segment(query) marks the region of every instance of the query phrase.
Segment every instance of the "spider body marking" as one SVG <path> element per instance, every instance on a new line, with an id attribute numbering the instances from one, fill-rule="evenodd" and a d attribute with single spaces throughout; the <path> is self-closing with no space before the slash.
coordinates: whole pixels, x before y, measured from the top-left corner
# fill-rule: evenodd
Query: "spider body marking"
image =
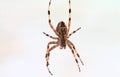
<path id="1" fill-rule="evenodd" d="M 66 45 L 70 48 L 75 60 L 75 61 L 77 64 L 79 70 L 80 72 L 80 68 L 78 59 L 79 57 L 79 59 L 83 66 L 84 64 L 82 60 L 81 60 L 80 56 L 77 51 L 74 44 L 68 39 L 71 35 L 77 32 L 81 27 L 69 34 L 70 27 L 71 23 L 71 1 L 69 0 L 69 14 L 68 23 L 67 27 L 66 24 L 62 21 L 59 22 L 55 30 L 51 22 L 50 15 L 50 10 L 51 0 L 49 1 L 48 10 L 48 22 L 51 28 L 58 37 L 55 37 L 51 36 L 48 34 L 44 32 L 43 33 L 47 36 L 53 39 L 56 39 L 58 41 L 52 41 L 48 43 L 47 47 L 46 56 L 45 54 L 46 62 L 46 66 L 50 74 L 53 75 L 50 70 L 48 66 L 49 66 L 49 60 L 50 52 L 57 47 L 60 46 L 60 49 L 66 48 Z M 52 47 L 48 47 L 52 44 L 54 45 Z"/>
<path id="2" fill-rule="evenodd" d="M 59 34 L 58 38 L 59 36 L 60 45 L 60 49 L 64 48 L 65 50 L 66 46 L 66 42 L 67 32 L 67 28 L 64 22 L 62 21 L 60 22 L 59 22 L 56 28 L 56 32 Z"/>

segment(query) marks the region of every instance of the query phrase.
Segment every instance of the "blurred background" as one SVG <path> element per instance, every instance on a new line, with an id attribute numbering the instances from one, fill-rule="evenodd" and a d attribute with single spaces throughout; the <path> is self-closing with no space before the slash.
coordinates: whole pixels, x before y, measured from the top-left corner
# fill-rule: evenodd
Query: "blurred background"
<path id="1" fill-rule="evenodd" d="M 81 30 L 80 30 L 69 38 L 75 45 L 77 50 L 79 53 L 84 63 L 83 67 L 79 61 L 79 63 L 81 68 L 81 72 L 79 72 L 73 56 L 70 49 L 68 47 L 64 50 L 60 50 L 59 47 L 50 52 L 52 53 L 51 54 L 49 62 L 50 62 L 50 69 L 55 77 L 120 77 L 120 0 L 71 0 L 72 14 L 72 20 L 70 32 L 71 32 L 79 27 L 81 27 Z M 48 15 L 47 17 L 48 4 L 49 0 L 0 0 L 0 77 L 51 77 L 46 67 L 45 54 L 48 42 L 54 40 L 45 36 L 42 32 L 45 32 L 53 36 L 56 36 L 54 32 L 53 32 L 48 24 Z M 51 19 L 55 29 L 57 24 L 57 23 L 62 20 L 67 24 L 68 18 L 68 0 L 52 0 L 51 9 Z"/>

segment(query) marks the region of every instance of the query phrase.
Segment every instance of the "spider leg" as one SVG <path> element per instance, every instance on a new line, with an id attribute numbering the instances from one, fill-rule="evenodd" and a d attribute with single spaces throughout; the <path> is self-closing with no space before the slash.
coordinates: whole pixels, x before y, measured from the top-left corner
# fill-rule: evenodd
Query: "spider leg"
<path id="1" fill-rule="evenodd" d="M 50 35 L 44 32 L 43 32 L 45 35 L 53 39 L 59 39 L 56 37 L 50 36 Z"/>
<path id="2" fill-rule="evenodd" d="M 77 58 L 73 49 L 71 44 L 68 42 L 68 44 L 67 42 L 68 46 L 71 50 L 76 62 L 78 67 L 79 71 L 81 71 L 80 68 Z"/>
<path id="3" fill-rule="evenodd" d="M 50 70 L 48 66 L 49 65 L 49 61 L 50 51 L 59 46 L 60 45 L 56 43 L 58 42 L 49 42 L 47 46 L 47 49 L 45 57 L 46 59 L 46 66 L 50 74 L 53 75 Z M 49 47 L 50 44 L 57 44 L 55 45 L 50 48 Z"/>
<path id="4" fill-rule="evenodd" d="M 54 28 L 51 22 L 50 15 L 50 10 L 51 0 L 49 1 L 48 12 L 48 21 L 51 28 L 55 33 L 57 36 L 58 34 Z"/>
<path id="5" fill-rule="evenodd" d="M 69 0 L 69 15 L 68 24 L 68 28 L 67 35 L 69 33 L 71 22 L 71 1 Z"/>
<path id="6" fill-rule="evenodd" d="M 49 42 L 47 46 L 47 50 L 48 50 L 50 45 L 53 44 L 57 44 L 57 42 L 56 41 L 53 41 Z"/>
<path id="7" fill-rule="evenodd" d="M 83 65 L 84 65 L 83 61 L 81 59 L 79 54 L 76 49 L 74 45 L 71 41 L 67 40 L 67 42 L 71 44 L 73 49 L 75 50 L 75 53 L 79 59 L 82 64 Z"/>
<path id="8" fill-rule="evenodd" d="M 68 38 L 73 34 L 77 32 L 77 31 L 81 29 L 81 27 L 79 27 L 79 28 L 68 35 L 67 38 Z"/>

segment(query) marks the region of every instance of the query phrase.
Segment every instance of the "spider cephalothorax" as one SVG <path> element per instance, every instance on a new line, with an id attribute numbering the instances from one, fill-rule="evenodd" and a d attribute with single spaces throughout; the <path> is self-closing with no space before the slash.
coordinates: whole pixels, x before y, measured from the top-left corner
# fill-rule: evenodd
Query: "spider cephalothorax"
<path id="1" fill-rule="evenodd" d="M 46 61 L 46 65 L 48 70 L 51 75 L 53 75 L 49 69 L 48 67 L 49 63 L 49 61 L 50 51 L 59 46 L 60 46 L 60 49 L 64 49 L 63 48 L 65 49 L 67 44 L 68 46 L 71 50 L 76 62 L 80 72 L 80 67 L 78 63 L 77 57 L 78 57 L 82 64 L 83 65 L 84 65 L 80 57 L 80 56 L 77 51 L 73 43 L 69 40 L 68 39 L 70 36 L 80 29 L 81 28 L 79 28 L 71 33 L 69 34 L 70 27 L 71 23 L 71 1 L 69 0 L 69 13 L 68 24 L 68 28 L 66 25 L 63 21 L 60 21 L 57 26 L 56 29 L 56 31 L 54 28 L 51 22 L 50 15 L 50 10 L 51 0 L 49 1 L 48 12 L 48 21 L 51 28 L 55 33 L 58 37 L 55 37 L 51 36 L 48 34 L 44 32 L 43 33 L 47 36 L 53 39 L 56 39 L 58 41 L 52 41 L 48 43 L 47 47 L 46 56 L 45 54 Z M 55 44 L 50 48 L 48 47 L 52 44 Z"/>

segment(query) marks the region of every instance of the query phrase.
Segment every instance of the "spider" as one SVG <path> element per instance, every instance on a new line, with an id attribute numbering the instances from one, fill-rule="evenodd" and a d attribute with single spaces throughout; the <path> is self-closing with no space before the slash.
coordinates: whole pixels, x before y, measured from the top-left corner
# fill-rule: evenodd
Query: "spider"
<path id="1" fill-rule="evenodd" d="M 46 56 L 45 54 L 46 62 L 46 66 L 50 74 L 53 75 L 48 66 L 49 66 L 49 61 L 50 51 L 51 51 L 57 47 L 60 46 L 60 49 L 64 49 L 63 48 L 65 49 L 67 44 L 68 46 L 71 50 L 72 53 L 74 57 L 79 70 L 80 72 L 80 68 L 77 58 L 78 57 L 83 66 L 84 64 L 82 60 L 81 60 L 80 56 L 77 51 L 73 43 L 69 40 L 67 39 L 73 34 L 77 32 L 75 31 L 77 31 L 82 28 L 80 27 L 76 30 L 69 34 L 70 27 L 71 23 L 71 1 L 69 0 L 69 15 L 68 24 L 68 28 L 67 28 L 65 23 L 62 21 L 59 22 L 56 28 L 56 31 L 54 28 L 51 22 L 50 15 L 50 10 L 51 0 L 49 1 L 48 10 L 48 21 L 51 28 L 58 37 L 55 37 L 51 36 L 48 34 L 44 32 L 43 33 L 47 36 L 53 39 L 56 39 L 58 41 L 52 41 L 48 43 L 47 47 Z M 50 49 L 49 47 L 52 43 L 53 45 Z"/>

